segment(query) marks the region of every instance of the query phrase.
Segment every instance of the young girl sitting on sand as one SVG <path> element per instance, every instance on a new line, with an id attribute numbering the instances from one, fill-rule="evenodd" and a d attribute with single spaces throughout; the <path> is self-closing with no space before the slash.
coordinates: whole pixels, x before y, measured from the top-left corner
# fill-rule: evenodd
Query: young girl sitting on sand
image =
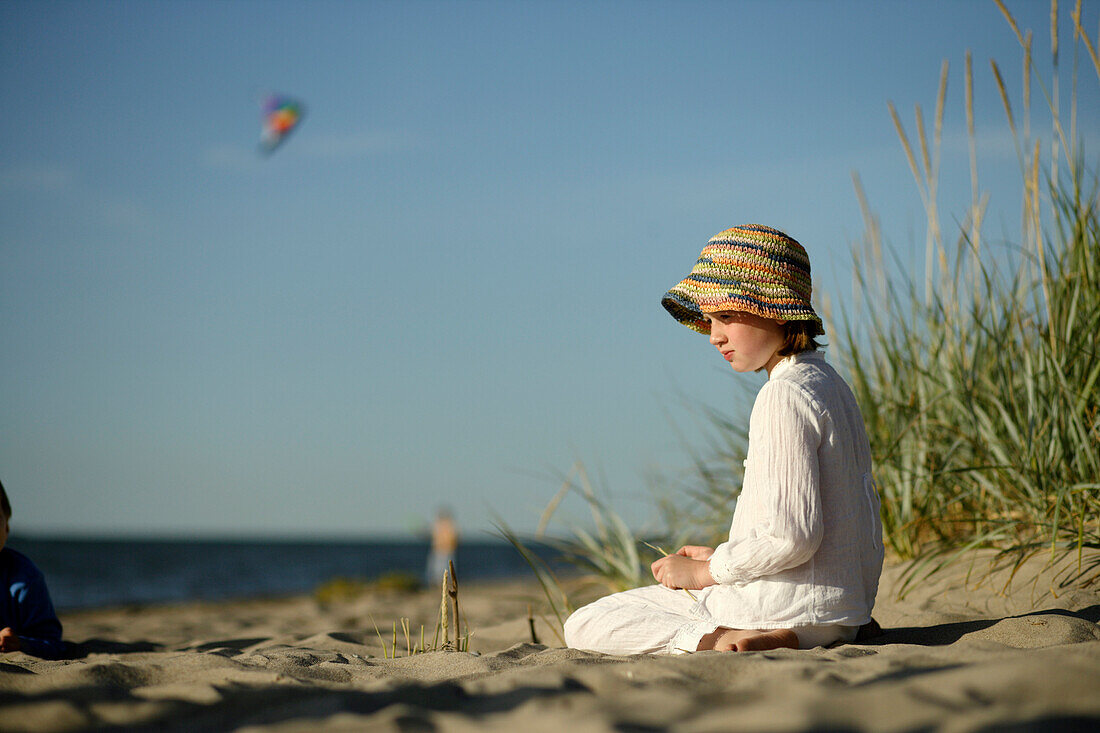
<path id="1" fill-rule="evenodd" d="M 849 386 L 826 361 L 815 339 L 825 331 L 811 304 L 810 263 L 805 249 L 788 235 L 766 226 L 752 225 L 726 229 L 708 242 L 691 273 L 663 297 L 662 304 L 677 321 L 708 336 L 736 372 L 767 371 L 768 379 L 757 395 L 751 414 L 744 478 L 727 541 L 714 548 L 689 545 L 651 564 L 658 584 L 613 594 L 577 610 L 564 624 L 568 646 L 614 654 L 810 648 L 854 639 L 860 626 L 870 622 L 883 560 L 879 503 L 872 480 L 870 450 L 861 414 Z"/>

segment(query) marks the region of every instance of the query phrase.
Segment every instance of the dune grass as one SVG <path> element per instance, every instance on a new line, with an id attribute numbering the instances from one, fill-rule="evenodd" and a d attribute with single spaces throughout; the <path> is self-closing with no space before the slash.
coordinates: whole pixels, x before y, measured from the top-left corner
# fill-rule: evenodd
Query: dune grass
<path id="1" fill-rule="evenodd" d="M 844 313 L 831 332 L 842 334 L 840 354 L 866 419 L 882 501 L 885 542 L 897 557 L 913 561 L 907 580 L 912 583 L 978 547 L 999 550 L 998 560 L 1017 564 L 1039 551 L 1050 551 L 1052 563 L 1076 556 L 1062 583 L 1089 584 L 1100 576 L 1100 487 L 1100 242 L 1095 163 L 1090 171 L 1072 135 L 1066 135 L 1057 101 L 1057 51 L 1052 84 L 1039 83 L 1051 111 L 1051 140 L 1044 157 L 1042 140 L 1030 138 L 1030 86 L 1034 75 L 1029 34 L 1021 33 L 1007 10 L 1000 6 L 1022 44 L 1027 72 L 1024 93 L 1025 132 L 1020 132 L 996 62 L 991 65 L 1020 160 L 1022 213 L 1019 240 L 995 252 L 982 237 L 982 220 L 988 200 L 980 194 L 974 151 L 972 96 L 973 74 L 968 54 L 964 75 L 971 156 L 972 199 L 951 243 L 941 231 L 935 196 L 947 64 L 943 69 L 931 147 L 917 107 L 918 148 L 914 149 L 893 106 L 889 108 L 927 211 L 926 266 L 923 281 L 890 274 L 880 227 L 855 179 L 866 225 L 863 247 L 855 249 L 854 270 L 861 302 Z M 1075 100 L 1071 97 L 1070 130 L 1075 129 Z M 1057 50 L 1056 10 L 1051 31 Z M 1092 45 L 1077 22 L 1079 38 Z"/>

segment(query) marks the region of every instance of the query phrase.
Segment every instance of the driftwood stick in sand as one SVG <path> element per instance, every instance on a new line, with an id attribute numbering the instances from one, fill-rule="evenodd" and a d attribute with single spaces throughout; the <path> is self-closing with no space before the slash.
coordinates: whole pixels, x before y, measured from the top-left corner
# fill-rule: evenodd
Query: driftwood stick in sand
<path id="1" fill-rule="evenodd" d="M 449 577 L 448 594 L 451 598 L 455 636 L 455 647 L 459 648 L 459 641 L 461 630 L 460 623 L 458 597 L 458 585 L 453 560 L 449 564 Z"/>
<path id="2" fill-rule="evenodd" d="M 448 575 L 445 569 L 442 581 L 441 590 L 440 623 L 442 630 L 442 649 L 450 649 L 447 605 L 448 587 Z"/>
<path id="3" fill-rule="evenodd" d="M 540 643 L 536 633 L 535 623 L 532 611 L 531 604 L 527 604 L 527 616 L 531 637 L 532 643 L 536 644 Z"/>

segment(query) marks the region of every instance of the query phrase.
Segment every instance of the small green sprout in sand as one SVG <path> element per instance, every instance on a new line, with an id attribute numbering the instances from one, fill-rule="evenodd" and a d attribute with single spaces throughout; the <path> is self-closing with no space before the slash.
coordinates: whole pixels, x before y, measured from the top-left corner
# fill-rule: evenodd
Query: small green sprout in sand
<path id="1" fill-rule="evenodd" d="M 448 571 L 444 572 L 441 590 L 440 618 L 438 622 L 432 644 L 426 646 L 424 625 L 420 626 L 420 644 L 414 644 L 415 633 L 410 619 L 404 617 L 392 624 L 390 641 L 385 639 L 373 617 L 369 615 L 383 650 L 383 654 L 386 659 L 396 659 L 398 650 L 398 627 L 404 637 L 407 657 L 434 651 L 453 651 L 468 652 L 471 633 L 467 623 L 465 627 L 465 634 L 460 636 L 460 621 L 458 599 L 458 585 L 452 562 Z M 448 598 L 451 602 L 452 618 L 448 618 Z M 454 635 L 453 643 L 451 639 L 452 624 Z M 440 643 L 440 632 L 442 628 L 442 643 Z"/>

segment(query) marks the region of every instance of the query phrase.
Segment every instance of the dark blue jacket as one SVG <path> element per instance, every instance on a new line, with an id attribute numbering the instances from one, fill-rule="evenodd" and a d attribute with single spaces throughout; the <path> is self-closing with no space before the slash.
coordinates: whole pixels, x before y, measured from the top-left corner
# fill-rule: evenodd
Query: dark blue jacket
<path id="1" fill-rule="evenodd" d="M 48 659 L 56 659 L 64 653 L 65 647 L 62 637 L 62 626 L 54 610 L 43 575 L 30 559 L 15 550 L 5 547 L 0 553 L 0 628 L 11 627 L 20 640 L 22 652 L 35 656 Z"/>

